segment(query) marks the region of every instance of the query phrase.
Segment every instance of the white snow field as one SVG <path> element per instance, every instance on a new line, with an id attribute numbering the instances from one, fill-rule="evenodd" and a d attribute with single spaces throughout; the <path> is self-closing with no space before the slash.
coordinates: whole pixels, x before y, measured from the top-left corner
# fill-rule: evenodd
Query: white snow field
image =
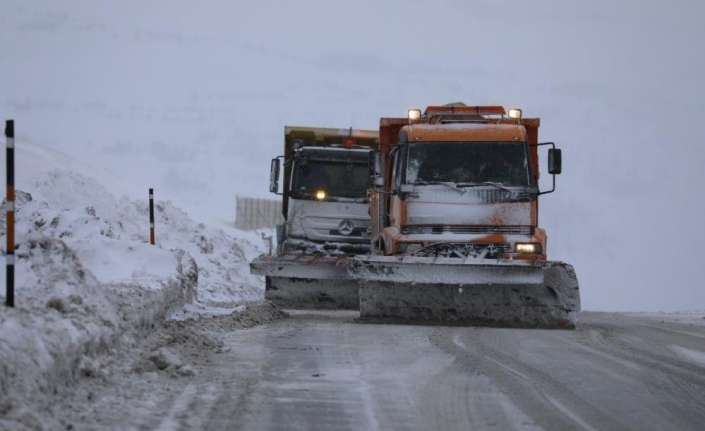
<path id="1" fill-rule="evenodd" d="M 261 241 L 257 235 L 225 227 L 211 227 L 196 222 L 171 202 L 155 201 L 157 246 L 148 245 L 148 206 L 145 187 L 145 200 L 118 198 L 89 175 L 101 176 L 89 167 L 79 166 L 63 156 L 37 146 L 22 145 L 17 149 L 18 171 L 21 176 L 18 183 L 16 241 L 16 309 L 0 306 L 0 429 L 55 429 L 50 417 L 35 409 L 63 387 L 75 383 L 79 376 L 100 376 L 103 363 L 117 350 L 133 345 L 172 312 L 181 312 L 183 304 L 189 304 L 188 312 L 228 313 L 247 302 L 262 300 L 263 281 L 249 274 L 248 261 L 261 252 Z M 6 238 L 5 220 L 3 216 L 0 226 L 3 254 Z M 0 297 L 4 305 L 4 260 L 1 274 L 3 285 Z"/>

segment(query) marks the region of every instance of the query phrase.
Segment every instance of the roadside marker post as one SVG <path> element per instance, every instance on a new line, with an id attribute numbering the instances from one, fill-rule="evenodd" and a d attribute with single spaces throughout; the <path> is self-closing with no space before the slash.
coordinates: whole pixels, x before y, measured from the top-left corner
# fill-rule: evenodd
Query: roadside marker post
<path id="1" fill-rule="evenodd" d="M 149 241 L 151 245 L 155 245 L 155 231 L 154 208 L 154 204 L 153 199 L 154 193 L 153 188 L 149 188 L 149 230 L 150 228 L 149 235 Z"/>
<path id="2" fill-rule="evenodd" d="M 14 167 L 14 120 L 7 120 L 5 126 L 6 148 L 6 240 L 7 238 L 5 261 L 6 259 L 6 306 L 10 307 L 14 307 L 14 278 L 15 273 L 14 269 L 15 257 L 14 253 L 15 245 L 15 190 Z"/>

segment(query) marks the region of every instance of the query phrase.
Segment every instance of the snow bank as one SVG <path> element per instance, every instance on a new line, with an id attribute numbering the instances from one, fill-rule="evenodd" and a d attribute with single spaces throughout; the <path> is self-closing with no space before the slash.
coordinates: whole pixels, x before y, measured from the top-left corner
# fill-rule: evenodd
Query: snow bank
<path id="1" fill-rule="evenodd" d="M 170 202 L 156 201 L 157 246 L 147 244 L 148 220 L 147 202 L 115 197 L 96 181 L 69 169 L 51 166 L 52 155 L 33 149 L 45 157 L 34 167 L 24 170 L 25 180 L 18 191 L 16 238 L 16 309 L 0 307 L 0 429 L 21 429 L 54 428 L 56 424 L 42 422 L 31 410 L 41 399 L 55 393 L 81 376 L 100 377 L 101 362 L 114 347 L 132 344 L 168 315 L 186 304 L 203 307 L 216 305 L 225 306 L 260 300 L 263 295 L 263 280 L 248 274 L 248 261 L 260 252 L 261 242 L 255 234 L 245 234 L 233 229 L 210 227 L 195 222 Z M 5 218 L 0 221 L 1 243 L 5 243 Z M 4 302 L 4 287 L 0 299 Z"/>

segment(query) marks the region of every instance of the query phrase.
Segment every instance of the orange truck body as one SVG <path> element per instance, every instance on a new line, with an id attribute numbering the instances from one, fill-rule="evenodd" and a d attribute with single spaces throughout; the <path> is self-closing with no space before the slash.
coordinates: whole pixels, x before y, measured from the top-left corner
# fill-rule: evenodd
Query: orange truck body
<path id="1" fill-rule="evenodd" d="M 446 241 L 484 246 L 495 245 L 501 247 L 500 258 L 508 260 L 523 260 L 546 261 L 546 232 L 538 226 L 538 201 L 536 197 L 519 202 L 498 203 L 488 206 L 491 210 L 481 215 L 458 216 L 440 209 L 424 208 L 419 203 L 410 203 L 396 190 L 391 156 L 393 148 L 402 140 L 409 143 L 442 142 L 456 142 L 460 145 L 471 145 L 475 142 L 505 142 L 510 141 L 527 142 L 530 185 L 538 190 L 539 171 L 538 156 L 538 130 L 541 121 L 537 118 L 508 118 L 502 106 L 429 106 L 422 117 L 415 121 L 405 118 L 381 118 L 379 133 L 384 176 L 384 191 L 371 191 L 370 202 L 372 240 L 381 254 L 388 255 L 403 254 L 403 245 L 408 242 L 425 245 Z M 539 244 L 539 252 L 529 254 L 516 252 L 511 244 L 518 241 Z M 427 223 L 417 212 L 440 211 L 431 223 Z M 451 237 L 438 235 L 439 232 L 457 233 Z M 427 235 L 417 233 L 431 232 Z M 408 234 L 409 230 L 417 234 Z"/>

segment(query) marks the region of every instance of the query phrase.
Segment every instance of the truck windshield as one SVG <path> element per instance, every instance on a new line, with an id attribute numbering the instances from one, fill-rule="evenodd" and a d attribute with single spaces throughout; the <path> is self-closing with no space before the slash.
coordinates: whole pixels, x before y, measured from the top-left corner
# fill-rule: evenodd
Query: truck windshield
<path id="1" fill-rule="evenodd" d="M 292 192 L 293 197 L 305 198 L 311 197 L 319 190 L 323 190 L 330 197 L 353 198 L 366 198 L 369 173 L 367 163 L 358 163 L 310 160 L 296 162 Z"/>
<path id="2" fill-rule="evenodd" d="M 406 183 L 417 184 L 445 182 L 475 184 L 491 182 L 509 186 L 529 186 L 529 178 L 526 145 L 522 142 L 440 142 L 438 143 L 413 143 L 408 145 L 408 159 L 406 173 Z"/>

